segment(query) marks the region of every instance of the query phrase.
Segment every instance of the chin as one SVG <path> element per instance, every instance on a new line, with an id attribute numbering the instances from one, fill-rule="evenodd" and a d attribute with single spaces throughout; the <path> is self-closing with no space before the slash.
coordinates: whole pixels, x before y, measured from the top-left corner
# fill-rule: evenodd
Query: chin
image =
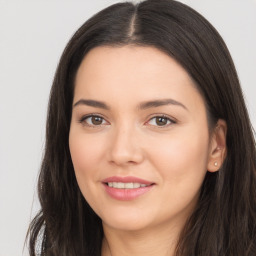
<path id="1" fill-rule="evenodd" d="M 107 222 L 101 221 L 103 222 L 103 226 L 105 225 L 112 229 L 119 230 L 119 231 L 132 232 L 138 231 L 146 229 L 149 225 L 148 225 L 145 223 L 143 223 L 140 221 L 131 220 L 127 221 L 121 221 L 123 220 L 118 221 L 114 220 L 116 221 L 111 221 Z"/>
<path id="2" fill-rule="evenodd" d="M 140 213 L 136 212 L 129 212 L 129 214 L 126 210 L 126 212 L 121 213 L 114 212 L 116 213 L 110 213 L 101 217 L 103 224 L 103 226 L 105 225 L 109 227 L 117 230 L 130 231 L 136 231 L 141 230 L 148 227 L 152 222 L 153 221 L 145 217 L 146 215 L 145 213 L 141 212 Z"/>

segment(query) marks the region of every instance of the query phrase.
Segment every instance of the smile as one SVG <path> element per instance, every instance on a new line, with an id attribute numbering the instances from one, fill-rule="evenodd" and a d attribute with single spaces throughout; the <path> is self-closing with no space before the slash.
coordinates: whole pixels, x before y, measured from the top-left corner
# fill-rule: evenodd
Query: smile
<path id="1" fill-rule="evenodd" d="M 133 183 L 129 182 L 130 183 L 116 182 L 109 182 L 106 184 L 110 187 L 116 188 L 119 189 L 135 189 L 137 188 L 149 186 L 149 185 L 137 183 Z"/>
<path id="2" fill-rule="evenodd" d="M 154 187 L 155 183 L 135 177 L 127 176 L 128 177 L 123 177 L 113 176 L 115 177 L 110 177 L 102 181 L 102 183 L 104 186 L 106 194 L 112 198 L 113 199 L 124 201 L 127 201 L 136 199 L 141 196 L 147 193 Z"/>

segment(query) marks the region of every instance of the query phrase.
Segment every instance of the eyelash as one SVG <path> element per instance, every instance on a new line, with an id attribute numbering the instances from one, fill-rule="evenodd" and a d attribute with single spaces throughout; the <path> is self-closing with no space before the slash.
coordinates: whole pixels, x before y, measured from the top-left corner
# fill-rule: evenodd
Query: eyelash
<path id="1" fill-rule="evenodd" d="M 82 125 L 87 126 L 93 128 L 98 128 L 103 126 L 106 124 L 101 124 L 97 125 L 89 124 L 86 122 L 86 119 L 96 117 L 97 119 L 97 117 L 105 121 L 106 122 L 105 118 L 98 114 L 90 114 L 82 117 L 79 121 L 79 123 L 84 124 Z M 145 123 L 147 124 L 152 120 L 157 118 L 161 118 L 165 119 L 170 123 L 162 126 L 156 125 L 151 125 L 149 126 L 154 126 L 158 128 L 164 128 L 168 127 L 173 124 L 175 124 L 178 122 L 165 115 L 161 114 L 158 115 L 155 115 L 149 119 L 150 120 Z"/>
<path id="2" fill-rule="evenodd" d="M 95 117 L 102 118 L 100 119 L 105 120 L 105 118 L 98 114 L 89 114 L 91 115 L 86 115 L 82 117 L 79 121 L 79 123 L 84 124 L 82 125 L 87 126 L 93 128 L 98 128 L 104 125 L 104 124 L 97 125 L 89 124 L 86 122 L 86 119 Z"/>
<path id="3" fill-rule="evenodd" d="M 166 128 L 172 125 L 177 123 L 176 121 L 169 117 L 165 115 L 161 114 L 157 115 L 155 115 L 149 119 L 150 120 L 145 123 L 147 124 L 152 120 L 158 118 L 166 119 L 168 121 L 166 122 L 170 122 L 167 124 L 162 126 L 158 125 L 150 125 L 158 128 Z"/>

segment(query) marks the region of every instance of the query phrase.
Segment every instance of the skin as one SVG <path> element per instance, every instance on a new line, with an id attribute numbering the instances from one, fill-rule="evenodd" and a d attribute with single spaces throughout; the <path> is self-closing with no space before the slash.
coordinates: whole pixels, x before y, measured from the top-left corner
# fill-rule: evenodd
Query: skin
<path id="1" fill-rule="evenodd" d="M 207 171 L 217 172 L 225 157 L 225 148 L 226 126 L 225 121 L 219 120 L 215 129 L 211 133 L 208 126 L 206 110 L 204 101 L 187 72 L 174 60 L 161 51 L 152 47 L 124 46 L 122 47 L 98 47 L 91 50 L 85 57 L 78 70 L 75 83 L 72 118 L 71 123 L 69 141 L 71 155 L 77 180 L 83 195 L 93 209 L 102 220 L 105 237 L 103 241 L 102 255 L 122 256 L 127 255 L 173 255 L 179 234 L 186 220 L 192 212 L 198 199 L 199 191 Z M 132 201 L 122 201 L 111 198 L 105 191 L 102 180 L 111 176 L 133 176 L 154 182 L 153 189 Z M 177 104 L 168 104 L 140 109 L 140 105 L 145 102 L 165 99 L 173 99 Z M 99 106 L 89 106 L 79 100 L 83 99 L 104 102 L 109 108 L 105 110 Z M 155 117 L 164 115 L 166 117 L 160 125 Z M 97 120 L 84 116 L 92 114 L 102 117 Z"/>

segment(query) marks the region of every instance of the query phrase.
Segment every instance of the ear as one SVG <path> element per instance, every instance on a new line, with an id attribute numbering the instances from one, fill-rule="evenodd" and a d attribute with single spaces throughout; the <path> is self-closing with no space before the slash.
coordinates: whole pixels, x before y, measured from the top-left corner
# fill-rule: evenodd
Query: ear
<path id="1" fill-rule="evenodd" d="M 215 172 L 219 170 L 223 163 L 225 159 L 227 154 L 226 139 L 227 129 L 227 125 L 225 121 L 221 119 L 219 119 L 216 125 L 216 126 L 212 132 L 211 141 L 209 151 L 207 170 L 210 172 Z"/>

